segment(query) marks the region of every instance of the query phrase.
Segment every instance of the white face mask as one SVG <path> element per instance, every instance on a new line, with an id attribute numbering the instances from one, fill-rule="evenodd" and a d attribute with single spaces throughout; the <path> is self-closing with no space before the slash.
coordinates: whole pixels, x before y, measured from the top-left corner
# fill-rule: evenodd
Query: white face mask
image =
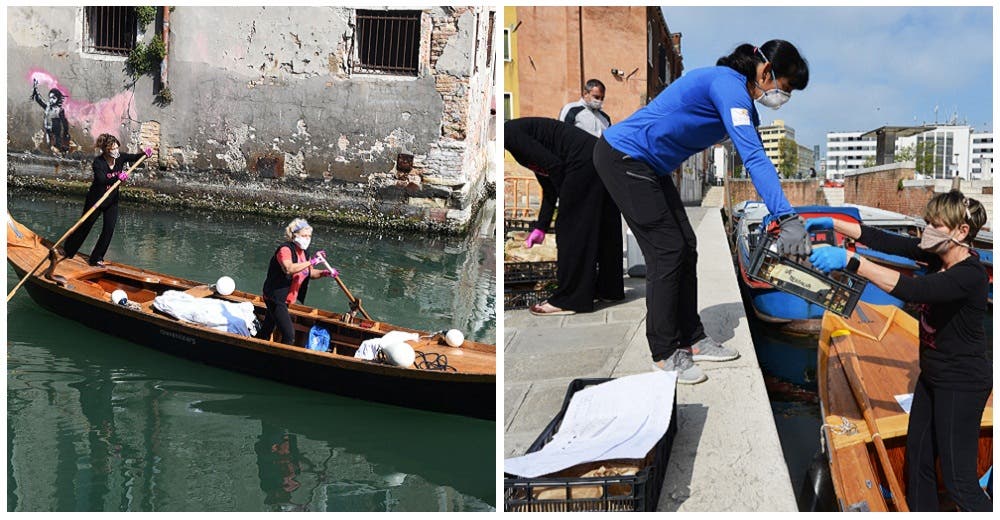
<path id="1" fill-rule="evenodd" d="M 591 109 L 596 110 L 600 110 L 603 105 L 603 100 L 591 99 L 593 100 L 585 101 L 586 106 Z"/>
<path id="2" fill-rule="evenodd" d="M 117 159 L 120 155 L 120 151 L 116 149 L 110 152 L 110 156 L 113 158 Z"/>
<path id="3" fill-rule="evenodd" d="M 777 110 L 790 99 L 791 94 L 777 88 L 765 91 L 759 83 L 756 83 L 756 86 L 763 91 L 762 95 L 754 100 L 764 106 Z M 775 86 L 777 86 L 776 77 L 772 66 L 772 76 Z M 758 49 L 758 53 L 768 62 L 762 51 Z"/>
<path id="4" fill-rule="evenodd" d="M 310 238 L 302 237 L 294 237 L 294 241 L 302 250 L 306 250 L 309 247 L 311 240 Z"/>

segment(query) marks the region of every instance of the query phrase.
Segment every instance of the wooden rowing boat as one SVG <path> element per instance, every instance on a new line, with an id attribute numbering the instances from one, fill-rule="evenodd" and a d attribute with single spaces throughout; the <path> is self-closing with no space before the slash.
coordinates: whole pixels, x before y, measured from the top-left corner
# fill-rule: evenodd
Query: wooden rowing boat
<path id="1" fill-rule="evenodd" d="M 239 291 L 223 297 L 204 284 L 113 262 L 102 268 L 90 267 L 84 254 L 72 259 L 58 262 L 53 281 L 43 277 L 48 261 L 24 285 L 33 300 L 53 313 L 115 336 L 162 351 L 217 366 L 300 386 L 365 400 L 486 419 L 495 420 L 496 360 L 495 345 L 466 340 L 459 349 L 450 347 L 438 335 L 295 304 L 290 305 L 297 346 L 243 336 L 176 319 L 153 308 L 153 299 L 168 290 L 183 291 L 200 298 L 217 298 L 232 302 L 252 302 L 256 317 L 262 321 L 266 307 L 261 296 Z M 381 337 L 392 330 L 422 334 L 419 342 L 411 342 L 415 350 L 430 357 L 445 356 L 449 368 L 442 370 L 398 367 L 352 357 L 363 340 Z M 7 260 L 21 278 L 47 256 L 51 243 L 8 216 Z M 309 329 L 318 324 L 330 332 L 330 353 L 304 349 Z M 125 290 L 133 308 L 112 303 L 110 296 L 114 290 Z"/>
<path id="2" fill-rule="evenodd" d="M 919 371 L 918 322 L 897 307 L 872 305 L 862 302 L 849 320 L 827 312 L 823 318 L 818 357 L 818 386 L 824 423 L 822 436 L 840 509 L 846 511 L 899 511 L 905 503 L 906 476 L 904 472 L 905 448 L 908 418 L 894 396 L 912 393 Z M 979 443 L 979 476 L 992 466 L 992 394 L 983 415 Z M 862 406 L 852 393 L 855 388 L 867 397 L 875 427 L 884 444 L 889 466 L 883 464 L 872 436 L 873 431 L 866 422 Z M 892 476 L 898 481 L 903 497 L 890 493 Z"/>

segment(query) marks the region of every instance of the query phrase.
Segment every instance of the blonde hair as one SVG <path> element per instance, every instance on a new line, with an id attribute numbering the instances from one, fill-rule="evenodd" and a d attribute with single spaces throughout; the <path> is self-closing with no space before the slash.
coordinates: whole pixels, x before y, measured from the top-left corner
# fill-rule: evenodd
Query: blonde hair
<path id="1" fill-rule="evenodd" d="M 119 145 L 120 148 L 120 143 L 116 137 L 110 134 L 105 133 L 100 135 L 97 139 L 95 145 L 95 149 L 102 154 L 108 150 L 114 145 Z"/>
<path id="2" fill-rule="evenodd" d="M 943 225 L 954 231 L 964 223 L 969 226 L 969 232 L 965 240 L 970 244 L 987 220 L 987 212 L 979 201 L 967 197 L 957 190 L 952 190 L 946 193 L 937 194 L 929 201 L 925 210 L 924 219 L 930 225 Z"/>
<path id="3" fill-rule="evenodd" d="M 304 219 L 300 218 L 295 218 L 285 229 L 285 238 L 289 241 L 291 241 L 296 233 L 305 229 L 312 229 L 311 225 Z"/>

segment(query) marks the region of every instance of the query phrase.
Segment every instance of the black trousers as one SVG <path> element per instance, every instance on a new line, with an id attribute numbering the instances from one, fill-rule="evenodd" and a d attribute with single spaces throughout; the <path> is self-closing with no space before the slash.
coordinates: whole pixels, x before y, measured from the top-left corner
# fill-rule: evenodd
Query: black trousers
<path id="1" fill-rule="evenodd" d="M 990 391 L 971 392 L 951 390 L 933 386 L 920 375 L 915 387 L 908 427 L 906 449 L 907 479 L 907 504 L 911 511 L 939 511 L 937 476 L 935 461 L 939 456 L 943 483 L 948 493 L 961 510 L 976 512 L 992 511 L 992 499 L 979 487 L 977 469 L 978 443 L 981 419 Z"/>
<path id="2" fill-rule="evenodd" d="M 294 345 L 294 329 L 288 308 L 288 304 L 281 302 L 276 302 L 269 298 L 264 299 L 267 309 L 267 313 L 259 331 L 256 336 L 259 339 L 269 340 L 276 325 L 281 335 L 281 342 L 290 345 Z"/>
<path id="3" fill-rule="evenodd" d="M 97 210 L 67 238 L 64 244 L 64 250 L 67 258 L 71 258 L 76 255 L 92 228 L 98 217 L 103 217 L 101 234 L 90 255 L 90 263 L 93 264 L 104 259 L 111 242 L 119 215 L 119 206 L 117 202 Z M 85 206 L 84 213 L 91 208 L 93 203 L 88 200 Z"/>
<path id="4" fill-rule="evenodd" d="M 550 304 L 560 308 L 582 312 L 593 312 L 595 296 L 612 301 L 624 298 L 621 224 L 618 209 L 612 201 L 594 169 L 591 159 L 567 174 L 558 191 L 559 213 L 555 226 L 557 247 L 557 289 L 548 300 Z"/>
<path id="5" fill-rule="evenodd" d="M 670 177 L 661 177 L 649 166 L 615 149 L 602 137 L 594 147 L 594 164 L 599 175 L 611 197 L 617 205 L 636 238 L 646 262 L 646 333 L 653 360 L 657 361 L 668 358 L 679 348 L 689 346 L 706 336 L 698 313 L 697 294 L 697 245 L 695 236 L 679 194 Z"/>

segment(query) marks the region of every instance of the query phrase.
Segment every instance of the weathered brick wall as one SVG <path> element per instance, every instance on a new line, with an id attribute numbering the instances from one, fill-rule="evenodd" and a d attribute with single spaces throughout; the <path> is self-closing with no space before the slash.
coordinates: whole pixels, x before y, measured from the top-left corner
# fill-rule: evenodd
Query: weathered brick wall
<path id="1" fill-rule="evenodd" d="M 820 181 L 815 179 L 805 180 L 782 180 L 781 183 L 783 191 L 792 206 L 813 205 L 826 205 L 825 197 L 822 191 Z M 730 202 L 734 205 L 745 200 L 762 200 L 760 196 L 749 179 L 728 179 Z"/>
<path id="2" fill-rule="evenodd" d="M 949 191 L 952 187 L 952 181 L 943 179 L 915 179 L 915 171 L 911 164 L 903 163 L 873 168 L 863 172 L 845 177 L 844 202 L 878 208 L 918 217 L 923 215 L 926 205 L 935 194 Z M 986 207 L 989 218 L 986 227 L 992 227 L 992 181 L 965 181 L 960 184 L 959 189 L 967 196 L 980 201 Z"/>

